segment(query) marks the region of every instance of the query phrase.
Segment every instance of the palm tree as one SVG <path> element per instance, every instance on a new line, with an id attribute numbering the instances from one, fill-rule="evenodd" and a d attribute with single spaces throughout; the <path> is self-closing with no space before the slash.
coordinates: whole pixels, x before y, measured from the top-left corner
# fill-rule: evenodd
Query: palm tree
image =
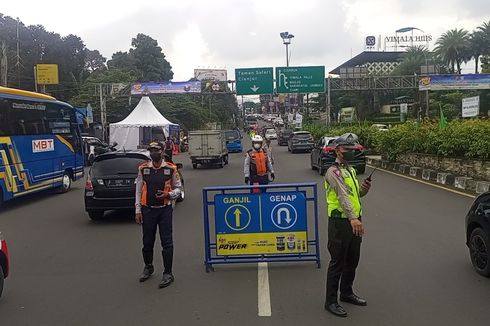
<path id="1" fill-rule="evenodd" d="M 395 75 L 411 75 L 420 73 L 420 67 L 433 60 L 431 54 L 426 47 L 422 46 L 411 46 L 400 56 L 400 63 L 397 67 L 394 72 Z"/>
<path id="2" fill-rule="evenodd" d="M 468 55 L 469 58 L 475 58 L 475 74 L 478 74 L 479 62 L 480 55 L 484 55 L 488 53 L 490 45 L 489 43 L 490 39 L 488 39 L 483 31 L 479 30 L 473 32 L 470 36 L 469 42 Z"/>
<path id="3" fill-rule="evenodd" d="M 461 72 L 461 63 L 468 61 L 469 35 L 468 30 L 460 29 L 454 29 L 448 31 L 441 36 L 437 41 L 435 50 L 437 54 L 441 59 L 444 63 L 451 67 L 453 74 L 455 71 L 454 67 L 456 64 L 458 74 L 462 73 Z"/>

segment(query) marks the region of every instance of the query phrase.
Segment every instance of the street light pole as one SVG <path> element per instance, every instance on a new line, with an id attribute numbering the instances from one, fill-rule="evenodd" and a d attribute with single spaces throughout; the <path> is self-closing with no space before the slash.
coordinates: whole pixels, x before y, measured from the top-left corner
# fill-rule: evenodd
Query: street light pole
<path id="1" fill-rule="evenodd" d="M 294 35 L 289 33 L 290 32 L 281 32 L 280 35 L 283 41 L 283 43 L 286 47 L 286 67 L 289 67 L 289 54 L 288 47 L 291 42 L 291 39 L 294 38 Z M 290 98 L 290 96 L 288 92 L 287 100 L 288 104 L 287 105 L 287 113 L 290 113 L 291 109 Z"/>

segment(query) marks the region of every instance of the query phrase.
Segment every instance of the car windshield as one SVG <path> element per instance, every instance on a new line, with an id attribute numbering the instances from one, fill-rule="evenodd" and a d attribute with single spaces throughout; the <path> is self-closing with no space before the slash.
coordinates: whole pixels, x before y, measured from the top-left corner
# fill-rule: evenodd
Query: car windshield
<path id="1" fill-rule="evenodd" d="M 94 162 L 92 169 L 93 174 L 98 176 L 103 175 L 107 175 L 128 174 L 132 173 L 137 174 L 138 166 L 147 161 L 143 156 L 134 157 L 128 156 L 123 157 L 110 157 L 110 158 Z"/>
<path id="2" fill-rule="evenodd" d="M 235 140 L 239 138 L 238 132 L 236 131 L 227 131 L 226 130 L 225 135 L 226 140 Z"/>
<path id="3" fill-rule="evenodd" d="M 266 134 L 275 134 L 276 133 L 274 129 L 268 129 L 267 131 L 266 129 Z"/>

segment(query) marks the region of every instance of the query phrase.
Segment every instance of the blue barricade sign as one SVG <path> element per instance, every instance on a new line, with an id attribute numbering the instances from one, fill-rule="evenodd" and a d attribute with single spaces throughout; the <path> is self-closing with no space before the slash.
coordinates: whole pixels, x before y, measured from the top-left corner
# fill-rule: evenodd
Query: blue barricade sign
<path id="1" fill-rule="evenodd" d="M 252 190 L 257 186 L 207 187 L 203 189 L 203 202 L 205 227 L 206 271 L 214 264 L 221 263 L 268 261 L 316 261 L 320 267 L 320 254 L 318 236 L 318 222 L 317 187 L 316 183 L 305 183 L 303 184 L 290 184 L 259 186 L 265 192 L 257 193 L 244 193 L 243 190 Z M 209 208 L 214 206 L 214 232 L 211 232 L 210 223 Z M 308 223 L 308 202 L 313 205 L 314 219 Z M 308 233 L 313 231 L 313 237 Z"/>
<path id="2" fill-rule="evenodd" d="M 221 194 L 215 195 L 215 219 L 217 250 L 217 255 L 239 255 L 307 252 L 307 231 L 306 208 L 306 198 L 304 192 L 279 192 L 277 193 L 249 194 Z"/>

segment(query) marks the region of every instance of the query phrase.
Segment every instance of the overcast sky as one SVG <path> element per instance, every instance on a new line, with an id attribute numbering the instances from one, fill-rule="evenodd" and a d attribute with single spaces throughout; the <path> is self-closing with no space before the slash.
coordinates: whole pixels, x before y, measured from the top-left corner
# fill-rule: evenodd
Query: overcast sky
<path id="1" fill-rule="evenodd" d="M 98 49 L 108 60 L 115 51 L 128 51 L 132 39 L 138 33 L 146 33 L 158 41 L 173 68 L 175 81 L 192 78 L 194 68 L 228 68 L 229 79 L 234 79 L 234 69 L 248 67 L 285 66 L 285 48 L 278 34 L 285 30 L 295 35 L 290 48 L 290 65 L 326 65 L 327 72 L 363 50 L 366 35 L 394 35 L 394 31 L 400 28 L 410 26 L 418 27 L 436 39 L 446 30 L 457 27 L 472 30 L 490 19 L 490 0 L 322 0 L 148 0 L 138 1 L 116 0 L 53 1 L 24 0 L 20 1 L 2 1 L 0 11 L 5 15 L 19 18 L 26 24 L 42 24 L 49 30 L 65 35 L 75 34 L 81 37 L 89 49 Z M 467 66 L 464 72 L 471 73 L 472 67 Z"/>

